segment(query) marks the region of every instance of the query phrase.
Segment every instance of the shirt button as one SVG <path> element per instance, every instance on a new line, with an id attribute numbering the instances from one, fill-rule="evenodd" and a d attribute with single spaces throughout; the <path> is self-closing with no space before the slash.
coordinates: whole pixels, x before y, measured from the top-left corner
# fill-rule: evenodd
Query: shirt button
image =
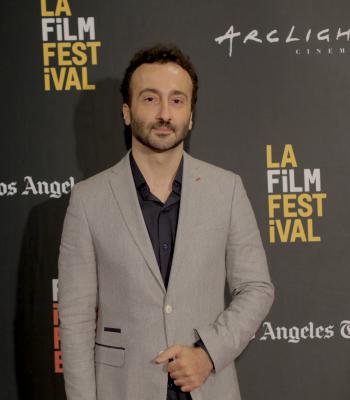
<path id="1" fill-rule="evenodd" d="M 169 246 L 167 243 L 163 243 L 163 246 L 162 246 L 164 250 L 167 250 Z"/>
<path id="2" fill-rule="evenodd" d="M 173 309 L 171 305 L 167 304 L 165 307 L 165 311 L 168 315 L 169 314 L 171 313 Z"/>

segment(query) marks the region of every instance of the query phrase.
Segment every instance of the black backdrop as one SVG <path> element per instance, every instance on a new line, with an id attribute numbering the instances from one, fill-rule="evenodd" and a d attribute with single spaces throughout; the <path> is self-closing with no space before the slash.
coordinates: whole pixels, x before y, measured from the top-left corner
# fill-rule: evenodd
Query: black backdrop
<path id="1" fill-rule="evenodd" d="M 123 72 L 132 54 L 141 47 L 159 42 L 176 43 L 190 55 L 198 70 L 200 81 L 199 100 L 195 117 L 195 127 L 186 146 L 192 155 L 239 173 L 243 178 L 261 230 L 277 295 L 272 311 L 237 363 L 243 399 L 349 399 L 350 346 L 349 197 L 349 129 L 350 5 L 348 1 L 334 0 L 275 1 L 271 0 L 175 1 L 59 1 L 55 16 L 56 0 L 8 2 L 2 11 L 2 121 L 0 171 L 1 239 L 1 374 L 2 398 L 12 400 L 64 399 L 55 304 L 58 246 L 71 184 L 114 164 L 126 152 L 127 144 L 120 115 L 121 99 L 118 89 Z M 80 39 L 68 40 L 59 59 L 54 52 L 45 66 L 44 47 L 57 52 L 59 25 L 69 24 L 69 35 L 77 34 L 80 21 L 90 23 Z M 315 181 L 305 188 L 304 175 L 314 177 Z M 42 24 L 49 26 L 48 41 L 43 35 Z M 44 90 L 47 75 L 50 79 L 50 90 Z M 268 192 L 268 174 L 273 188 Z M 81 53 L 71 54 L 72 46 Z"/>

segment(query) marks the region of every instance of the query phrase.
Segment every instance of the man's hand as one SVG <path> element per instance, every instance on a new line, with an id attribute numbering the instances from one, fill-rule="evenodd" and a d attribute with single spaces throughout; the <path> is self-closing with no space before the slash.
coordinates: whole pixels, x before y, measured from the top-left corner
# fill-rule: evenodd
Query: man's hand
<path id="1" fill-rule="evenodd" d="M 160 364 L 168 362 L 168 367 L 167 369 L 173 379 L 175 384 L 181 387 L 182 392 L 189 392 L 201 386 L 205 381 L 213 369 L 213 365 L 207 353 L 200 347 L 193 347 L 182 345 L 174 345 L 163 351 L 155 360 L 156 362 Z"/>

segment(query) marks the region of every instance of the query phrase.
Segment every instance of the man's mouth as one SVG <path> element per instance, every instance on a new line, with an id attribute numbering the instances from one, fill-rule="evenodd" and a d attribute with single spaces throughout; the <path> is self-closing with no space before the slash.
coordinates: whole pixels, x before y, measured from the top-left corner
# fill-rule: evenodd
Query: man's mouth
<path id="1" fill-rule="evenodd" d="M 161 128 L 152 128 L 155 130 L 162 133 L 172 133 L 173 131 L 172 129 L 164 127 L 159 127 Z"/>
<path id="2" fill-rule="evenodd" d="M 156 124 L 152 126 L 152 129 L 158 132 L 163 133 L 171 133 L 175 132 L 175 127 L 174 127 L 169 124 Z"/>

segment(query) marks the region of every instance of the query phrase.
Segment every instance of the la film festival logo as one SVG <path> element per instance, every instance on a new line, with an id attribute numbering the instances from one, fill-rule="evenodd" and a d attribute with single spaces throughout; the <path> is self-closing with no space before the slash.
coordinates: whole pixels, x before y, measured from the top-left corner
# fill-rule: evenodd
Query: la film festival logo
<path id="1" fill-rule="evenodd" d="M 98 63 L 98 51 L 101 46 L 101 41 L 96 41 L 95 22 L 95 18 L 90 16 L 86 18 L 82 17 L 73 18 L 71 8 L 68 0 L 41 0 L 42 29 L 44 77 L 44 90 L 46 91 L 95 90 L 95 84 L 89 83 L 89 66 L 96 66 Z"/>
<path id="2" fill-rule="evenodd" d="M 326 28 L 319 30 L 311 28 L 299 29 L 294 25 L 287 29 L 278 29 L 274 28 L 266 30 L 254 28 L 247 32 L 242 32 L 236 29 L 232 24 L 224 34 L 214 38 L 215 42 L 220 45 L 227 41 L 229 45 L 228 57 L 232 57 L 234 43 L 240 42 L 244 45 L 254 45 L 258 46 L 263 44 L 272 45 L 280 44 L 288 46 L 292 46 L 296 55 L 319 55 L 323 54 L 332 55 L 338 54 L 342 55 L 346 53 L 346 48 L 342 46 L 350 41 L 350 28 L 345 29 L 341 27 L 333 28 Z"/>
<path id="3" fill-rule="evenodd" d="M 299 169 L 297 160 L 292 144 L 285 144 L 282 153 L 275 152 L 272 145 L 266 145 L 267 180 L 268 198 L 269 230 L 269 243 L 321 242 L 321 237 L 315 228 L 315 222 L 324 216 L 324 204 L 327 197 L 326 193 L 322 192 L 321 176 L 321 172 L 319 168 L 309 169 L 310 168 Z"/>
<path id="4" fill-rule="evenodd" d="M 59 323 L 58 302 L 58 279 L 52 279 L 52 305 L 53 337 L 53 345 L 54 365 L 54 369 L 55 373 L 63 373 L 62 355 L 61 350 L 61 343 L 59 330 L 59 326 L 60 322 Z"/>

